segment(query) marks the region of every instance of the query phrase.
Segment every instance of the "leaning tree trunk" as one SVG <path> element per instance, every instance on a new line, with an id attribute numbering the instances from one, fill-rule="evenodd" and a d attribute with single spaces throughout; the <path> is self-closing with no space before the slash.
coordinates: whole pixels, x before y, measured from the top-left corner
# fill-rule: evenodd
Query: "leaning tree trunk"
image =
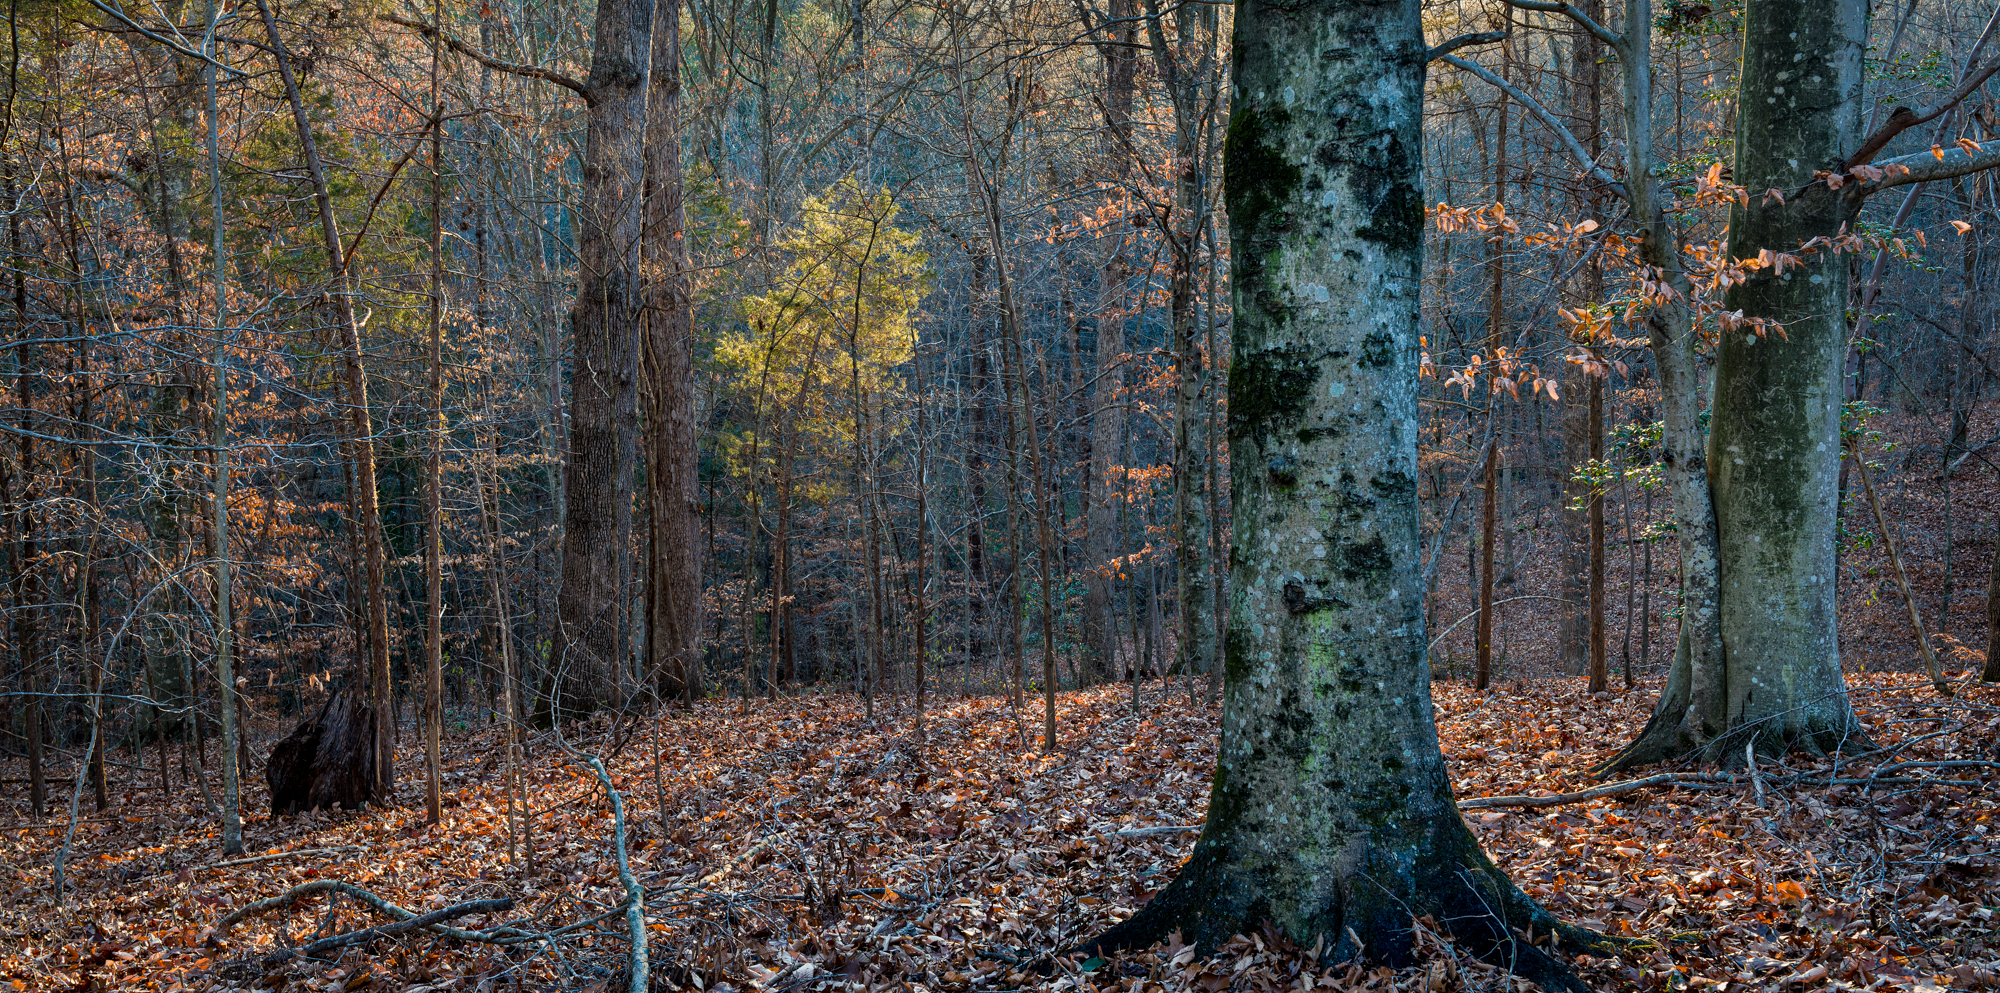
<path id="1" fill-rule="evenodd" d="M 379 511 L 373 433 L 360 328 L 354 305 L 355 286 L 336 221 L 330 187 L 289 53 L 267 0 L 258 0 L 257 6 L 278 67 L 312 185 L 333 286 L 332 296 L 342 338 L 343 366 L 349 405 L 354 497 L 366 550 L 365 566 L 368 658 L 363 674 L 377 719 L 370 722 L 375 737 L 370 767 L 375 778 L 372 790 L 386 802 L 394 802 L 394 716 L 384 580 L 386 553 Z"/>
<path id="2" fill-rule="evenodd" d="M 1175 883 L 1097 943 L 1098 947 L 1142 947 L 1177 930 L 1203 948 L 1271 921 L 1304 945 L 1323 939 L 1334 959 L 1360 956 L 1397 965 L 1412 960 L 1414 918 L 1430 915 L 1467 947 L 1549 986 L 1582 990 L 1565 968 L 1509 929 L 1587 940 L 1585 933 L 1560 926 L 1487 860 L 1457 810 L 1438 745 L 1425 651 L 1417 495 L 1418 299 L 1425 227 L 1422 176 L 1423 41 L 1416 0 L 1369 5 L 1317 0 L 1277 8 L 1265 0 L 1244 0 L 1235 23 L 1233 102 L 1225 164 L 1233 253 L 1234 352 L 1229 389 L 1233 507 L 1231 600 L 1221 744 L 1204 831 Z"/>
<path id="3" fill-rule="evenodd" d="M 555 715 L 589 713 L 614 703 L 625 680 L 621 678 L 621 537 L 630 535 L 632 483 L 636 455 L 639 328 L 643 303 L 640 260 L 644 151 L 649 96 L 652 0 L 603 0 L 596 11 L 580 204 L 577 217 L 578 288 L 571 312 L 573 361 L 569 459 L 565 471 L 567 496 L 554 666 Z"/>

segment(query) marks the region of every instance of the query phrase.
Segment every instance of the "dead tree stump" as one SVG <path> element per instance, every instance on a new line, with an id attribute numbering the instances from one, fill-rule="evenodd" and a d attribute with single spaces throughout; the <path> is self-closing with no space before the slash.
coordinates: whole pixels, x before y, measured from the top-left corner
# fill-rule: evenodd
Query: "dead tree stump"
<path id="1" fill-rule="evenodd" d="M 270 789 L 273 816 L 298 813 L 324 807 L 355 809 L 373 798 L 375 777 L 373 745 L 377 716 L 358 692 L 345 688 L 333 694 L 316 714 L 273 748 L 264 772 Z"/>

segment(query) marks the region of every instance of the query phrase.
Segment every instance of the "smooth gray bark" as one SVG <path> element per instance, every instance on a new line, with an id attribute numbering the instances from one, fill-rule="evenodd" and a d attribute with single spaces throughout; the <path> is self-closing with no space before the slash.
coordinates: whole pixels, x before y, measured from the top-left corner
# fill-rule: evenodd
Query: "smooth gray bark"
<path id="1" fill-rule="evenodd" d="M 1733 174 L 1752 196 L 1731 211 L 1730 254 L 1741 259 L 1766 251 L 1796 253 L 1800 264 L 1759 270 L 1728 294 L 1726 308 L 1783 322 L 1784 334 L 1760 337 L 1746 329 L 1723 333 L 1718 351 L 1709 452 L 1710 480 L 1719 531 L 1721 634 L 1726 662 L 1713 716 L 1725 733 L 1709 744 L 1710 757 L 1739 754 L 1747 740 L 1766 753 L 1830 751 L 1860 733 L 1847 699 L 1838 647 L 1835 606 L 1835 526 L 1839 499 L 1840 419 L 1850 259 L 1833 251 L 1798 252 L 1801 243 L 1836 234 L 1854 217 L 1859 201 L 1813 180 L 1815 171 L 1839 169 L 1842 154 L 1859 143 L 1866 8 L 1859 0 L 1751 0 L 1745 7 L 1743 64 Z M 1772 188 L 1801 193 L 1782 203 L 1761 194 Z"/>
<path id="2" fill-rule="evenodd" d="M 1136 916 L 1094 943 L 1097 948 L 1143 947 L 1175 930 L 1205 948 L 1271 921 L 1304 945 L 1323 939 L 1332 957 L 1409 963 L 1415 917 L 1431 915 L 1475 953 L 1497 959 L 1549 987 L 1583 988 L 1543 950 L 1515 940 L 1512 928 L 1587 942 L 1588 935 L 1559 926 L 1487 861 L 1458 813 L 1438 748 L 1425 650 L 1417 500 L 1418 295 L 1425 228 L 1421 116 L 1425 48 L 1415 0 L 1366 5 L 1324 0 L 1281 6 L 1244 0 L 1235 23 L 1234 89 L 1225 165 L 1232 246 L 1234 323 L 1229 434 L 1235 518 L 1222 737 L 1206 825 L 1178 879 Z"/>

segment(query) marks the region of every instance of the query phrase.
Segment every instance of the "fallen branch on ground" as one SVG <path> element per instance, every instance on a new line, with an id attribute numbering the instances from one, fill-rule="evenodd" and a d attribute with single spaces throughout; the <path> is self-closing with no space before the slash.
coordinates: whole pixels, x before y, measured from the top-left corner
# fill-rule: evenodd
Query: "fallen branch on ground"
<path id="1" fill-rule="evenodd" d="M 287 909 L 300 898 L 321 893 L 336 893 L 347 896 L 397 921 L 408 921 L 421 915 L 394 904 L 363 888 L 341 880 L 319 879 L 300 884 L 282 894 L 245 905 L 222 918 L 212 930 L 218 937 L 241 921 L 250 917 Z M 420 927 L 428 932 L 460 940 L 498 944 L 515 944 L 546 939 L 556 932 L 531 932 L 515 927 L 503 926 L 481 931 L 466 930 L 432 922 Z M 612 913 L 622 911 L 622 906 Z"/>
<path id="2" fill-rule="evenodd" d="M 358 844 L 325 848 L 304 849 L 270 853 L 258 856 L 188 867 L 197 870 L 209 870 L 220 869 L 297 857 L 306 857 L 337 854 L 362 850 Z"/>
<path id="3" fill-rule="evenodd" d="M 1536 796 L 1512 795 L 1464 798 L 1457 803 L 1461 810 L 1504 808 L 1542 808 L 1574 804 L 1596 799 L 1622 796 L 1648 788 L 1663 786 L 1685 786 L 1699 788 L 1745 785 L 1745 777 L 1735 774 L 1713 773 L 1666 773 L 1568 793 Z M 1762 777 L 1771 786 L 1841 786 L 1896 785 L 1981 786 L 1977 781 L 1942 780 L 1902 777 L 1881 777 L 1879 773 L 1908 768 L 1929 767 L 2000 767 L 2000 763 L 1976 761 L 1898 763 L 1878 770 L 1877 774 L 1866 779 L 1852 778 L 1827 779 L 1804 776 Z M 1098 830 L 1097 834 L 1114 837 L 1138 837 L 1201 832 L 1202 824 L 1158 826 L 1114 831 Z"/>
<path id="4" fill-rule="evenodd" d="M 370 944 L 375 941 L 427 928 L 445 921 L 476 914 L 504 912 L 513 908 L 514 900 L 509 897 L 488 900 L 470 901 L 446 907 L 416 917 L 320 939 L 298 949 L 283 949 L 264 958 L 263 963 L 267 967 L 283 963 L 297 957 L 314 957 L 326 952 L 345 947 Z"/>

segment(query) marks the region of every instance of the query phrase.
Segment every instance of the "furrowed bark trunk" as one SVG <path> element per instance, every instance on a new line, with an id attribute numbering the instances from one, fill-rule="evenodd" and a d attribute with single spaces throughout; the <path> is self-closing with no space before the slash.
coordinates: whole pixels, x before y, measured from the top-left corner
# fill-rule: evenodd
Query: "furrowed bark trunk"
<path id="1" fill-rule="evenodd" d="M 1234 528 L 1223 729 L 1206 824 L 1178 879 L 1135 916 L 1087 948 L 1145 947 L 1176 929 L 1204 949 L 1270 921 L 1304 945 L 1323 940 L 1329 957 L 1408 963 L 1413 955 L 1413 918 L 1433 914 L 1466 946 L 1550 987 L 1581 990 L 1583 985 L 1539 948 L 1517 940 L 1509 927 L 1574 939 L 1488 862 L 1457 812 L 1435 734 L 1422 614 L 1417 488 L 1418 293 L 1424 240 L 1422 100 L 1425 47 L 1415 0 L 1369 5 L 1323 0 L 1280 6 L 1246 0 L 1238 8 L 1225 186 L 1231 226 L 1234 314 L 1229 423 Z"/>
<path id="2" fill-rule="evenodd" d="M 692 702 L 704 691 L 699 641 L 702 613 L 702 557 L 697 535 L 699 523 L 699 473 L 691 307 L 685 239 L 686 219 L 680 150 L 680 3 L 668 0 L 656 9 L 652 48 L 652 94 L 646 146 L 647 218 L 644 244 L 647 256 L 646 358 L 650 551 L 647 567 L 647 664 L 660 696 Z"/>
<path id="3" fill-rule="evenodd" d="M 553 714 L 558 718 L 587 713 L 615 704 L 623 684 L 621 635 L 622 567 L 628 551 L 620 544 L 631 532 L 631 489 L 636 456 L 638 367 L 644 299 L 641 258 L 645 145 L 647 131 L 653 20 L 653 0 L 603 0 L 596 10 L 580 200 L 577 215 L 578 288 L 570 315 L 574 362 L 565 488 L 567 497 L 555 657 Z"/>

